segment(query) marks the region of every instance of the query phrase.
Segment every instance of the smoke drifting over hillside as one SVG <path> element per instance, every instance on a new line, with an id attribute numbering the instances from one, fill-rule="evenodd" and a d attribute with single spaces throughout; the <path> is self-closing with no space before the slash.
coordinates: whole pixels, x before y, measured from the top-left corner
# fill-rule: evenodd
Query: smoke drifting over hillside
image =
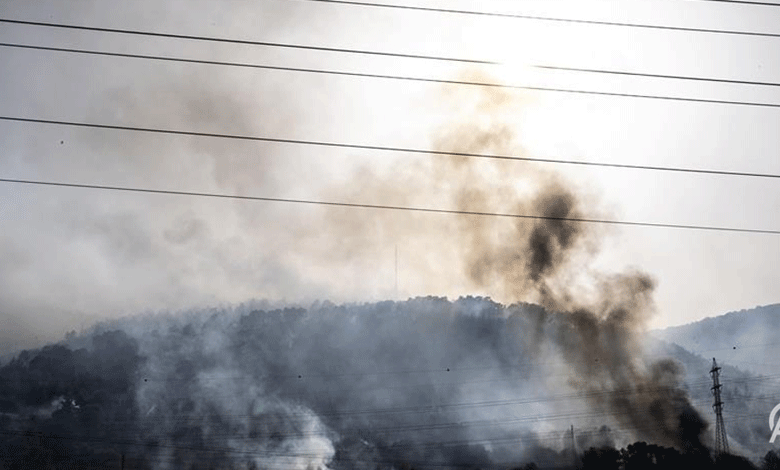
<path id="1" fill-rule="evenodd" d="M 655 282 L 649 275 L 637 271 L 614 274 L 595 273 L 590 264 L 598 250 L 602 232 L 593 226 L 571 219 L 596 218 L 598 214 L 594 201 L 578 195 L 577 190 L 558 177 L 532 166 L 512 170 L 501 178 L 492 181 L 486 168 L 494 165 L 495 175 L 506 169 L 506 165 L 456 157 L 438 160 L 422 173 L 422 180 L 444 188 L 458 208 L 467 211 L 483 211 L 489 208 L 510 213 L 535 216 L 494 223 L 472 217 L 459 220 L 456 231 L 441 236 L 455 238 L 465 272 L 474 285 L 487 288 L 514 301 L 533 301 L 543 306 L 547 312 L 560 312 L 559 316 L 539 315 L 536 326 L 525 333 L 538 352 L 553 343 L 571 371 L 570 385 L 590 397 L 593 408 L 610 413 L 621 425 L 642 430 L 654 442 L 688 451 L 704 450 L 701 435 L 708 425 L 690 404 L 686 393 L 681 387 L 682 369 L 672 361 L 645 362 L 641 345 L 648 320 L 654 314 L 653 291 Z M 508 154 L 522 153 L 513 134 L 499 117 L 519 104 L 516 97 L 500 92 L 473 97 L 472 113 L 465 121 L 446 128 L 438 137 L 439 150 Z M 397 194 L 412 194 L 419 183 L 394 186 Z M 433 199 L 434 195 L 423 192 L 421 199 Z M 544 328 L 551 323 L 556 324 L 552 332 Z"/>
<path id="2" fill-rule="evenodd" d="M 319 194 L 330 199 L 519 214 L 533 217 L 433 216 L 429 214 L 372 212 L 332 208 L 297 218 L 281 210 L 252 211 L 237 203 L 226 228 L 186 213 L 177 201 L 161 212 L 131 212 L 109 219 L 87 213 L 84 223 L 118 261 L 146 268 L 168 261 L 169 282 L 186 292 L 215 278 L 234 294 L 250 284 L 283 292 L 306 285 L 305 277 L 324 269 L 329 282 L 348 294 L 376 275 L 376 247 L 402 243 L 411 276 L 404 281 L 425 290 L 431 286 L 486 291 L 505 302 L 537 302 L 506 307 L 489 301 L 428 299 L 340 307 L 323 303 L 306 310 L 258 311 L 173 318 L 156 317 L 122 323 L 118 331 L 70 341 L 87 349 L 50 348 L 18 358 L 3 370 L 4 431 L 25 440 L 29 416 L 38 416 L 44 429 L 84 442 L 97 442 L 102 451 L 133 455 L 155 468 L 180 468 L 228 459 L 240 468 L 401 468 L 405 465 L 477 466 L 566 457 L 565 429 L 570 421 L 598 430 L 605 423 L 622 433 L 588 431 L 596 444 L 627 436 L 690 451 L 700 451 L 706 424 L 691 405 L 680 383 L 680 368 L 671 361 L 649 363 L 642 357 L 642 336 L 653 310 L 653 279 L 641 272 L 599 274 L 590 267 L 604 231 L 569 219 L 598 217 L 598 204 L 562 179 L 532 166 L 457 157 L 425 156 L 392 173 L 359 168 L 344 184 L 326 185 Z M 435 138 L 437 151 L 523 153 L 505 116 L 521 103 L 514 96 L 498 93 L 448 97 L 468 116 L 447 123 Z M 211 163 L 215 186 L 242 194 L 254 187 L 285 188 L 270 175 L 294 170 L 294 164 L 274 157 L 247 168 L 216 157 L 225 147 L 205 138 L 183 143 L 185 152 Z M 167 90 L 163 95 L 179 118 L 201 126 L 203 120 L 246 134 L 254 133 L 246 109 L 219 96 Z M 176 159 L 146 159 L 132 171 L 161 179 Z M 120 147 L 149 149 L 149 136 L 134 135 Z M 563 409 L 550 390 L 568 390 Z M 129 112 L 142 114 L 150 107 L 124 103 Z M 117 142 L 94 141 L 95 148 L 118 148 Z M 285 223 L 283 233 L 268 224 L 269 217 Z M 226 106 L 236 112 L 201 113 Z M 203 211 L 224 220 L 215 207 Z M 56 450 L 47 449 L 49 459 L 61 458 Z"/>
<path id="3" fill-rule="evenodd" d="M 22 355 L 1 369 L 2 430 L 10 445 L 26 444 L 30 452 L 63 466 L 86 452 L 89 458 L 117 459 L 123 454 L 141 468 L 208 468 L 209 463 L 228 462 L 235 468 L 425 468 L 451 468 L 519 465 L 524 462 L 566 464 L 572 461 L 568 425 L 577 424 L 578 449 L 639 439 L 663 442 L 686 450 L 699 445 L 699 428 L 685 426 L 696 418 L 671 374 L 660 366 L 650 366 L 651 376 L 624 370 L 625 381 L 617 381 L 618 370 L 592 363 L 591 359 L 605 357 L 585 350 L 573 319 L 585 314 L 550 313 L 531 305 L 503 306 L 485 299 L 467 298 L 452 302 L 432 297 L 400 302 L 340 306 L 324 303 L 306 309 L 260 310 L 261 305 L 172 316 L 139 317 L 99 327 L 90 335 L 70 337 L 65 344 Z M 601 332 L 592 330 L 598 343 L 605 341 Z M 9 463 L 25 458 L 6 454 Z M 43 440 L 25 431 L 43 432 Z M 632 367 L 641 371 L 637 357 Z"/>
<path id="4" fill-rule="evenodd" d="M 43 355 L 67 357 L 76 364 L 59 364 L 60 371 L 91 370 L 78 361 L 101 361 L 103 355 L 130 362 L 111 368 L 127 374 L 122 403 L 132 400 L 132 407 L 122 412 L 107 395 L 82 389 L 76 371 L 40 391 L 10 387 L 4 392 L 10 413 L 5 427 L 18 435 L 27 428 L 20 417 L 55 408 L 43 421 L 55 429 L 80 420 L 89 405 L 94 426 L 69 432 L 81 438 L 96 437 L 105 451 L 133 455 L 154 468 L 179 468 L 224 460 L 239 468 L 471 468 L 536 461 L 550 463 L 573 461 L 565 429 L 572 422 L 585 429 L 578 436 L 579 448 L 638 438 L 688 451 L 702 451 L 701 433 L 706 427 L 681 386 L 678 367 L 671 361 L 649 363 L 642 357 L 642 333 L 652 311 L 653 280 L 641 272 L 599 276 L 584 296 L 571 283 L 575 269 L 591 275 L 586 262 L 595 253 L 599 234 L 589 226 L 564 219 L 589 216 L 586 204 L 558 178 L 532 170 L 521 176 L 530 185 L 524 190 L 490 187 L 486 173 L 472 161 L 438 160 L 419 167 L 409 183 L 359 188 L 364 199 L 403 197 L 413 202 L 426 199 L 426 191 L 411 190 L 425 180 L 465 211 L 487 207 L 542 216 L 497 221 L 474 217 L 451 218 L 425 227 L 453 246 L 456 258 L 473 284 L 492 289 L 516 300 L 534 300 L 544 307 L 518 303 L 508 307 L 488 300 L 468 298 L 453 302 L 437 298 L 343 306 L 321 303 L 305 309 L 200 312 L 189 316 L 140 318 L 117 324 L 121 331 L 87 338 L 71 338 L 72 347 L 86 346 L 95 352 L 48 350 Z M 333 209 L 326 216 L 339 221 L 320 234 L 325 250 L 346 264 L 366 252 L 364 230 L 381 236 L 411 236 L 417 227 L 393 219 Z M 25 355 L 3 370 L 7 377 L 34 374 L 47 363 Z M 99 353 L 95 346 L 107 334 L 133 351 L 118 355 Z M 504 142 L 483 129 L 459 127 L 459 132 L 483 142 Z"/>

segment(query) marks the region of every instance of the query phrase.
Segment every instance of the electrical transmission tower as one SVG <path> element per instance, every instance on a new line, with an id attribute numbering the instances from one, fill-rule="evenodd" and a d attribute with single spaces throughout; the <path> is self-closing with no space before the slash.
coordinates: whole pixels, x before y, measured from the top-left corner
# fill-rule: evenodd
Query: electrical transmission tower
<path id="1" fill-rule="evenodd" d="M 713 380 L 712 393 L 714 397 L 713 409 L 715 410 L 716 418 L 716 428 L 715 432 L 716 436 L 716 455 L 729 454 L 729 449 L 726 431 L 722 414 L 723 403 L 721 397 L 721 386 L 719 379 L 719 373 L 721 369 L 717 364 L 715 358 L 713 358 L 712 368 L 710 372 Z"/>

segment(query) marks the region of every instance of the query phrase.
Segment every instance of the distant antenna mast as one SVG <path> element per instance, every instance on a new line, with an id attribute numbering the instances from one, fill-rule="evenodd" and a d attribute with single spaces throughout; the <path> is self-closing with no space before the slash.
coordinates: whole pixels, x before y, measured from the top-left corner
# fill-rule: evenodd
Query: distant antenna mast
<path id="1" fill-rule="evenodd" d="M 719 379 L 719 373 L 721 369 L 717 364 L 715 358 L 713 358 L 712 368 L 710 372 L 713 380 L 712 393 L 714 398 L 713 409 L 715 410 L 716 418 L 716 455 L 729 454 L 729 449 L 726 431 L 722 413 L 723 403 L 721 397 L 721 386 Z"/>
<path id="2" fill-rule="evenodd" d="M 575 438 L 574 427 L 572 423 L 571 428 L 571 442 L 572 456 L 574 467 L 575 468 L 579 468 L 579 461 L 576 448 L 576 443 Z"/>
<path id="3" fill-rule="evenodd" d="M 399 300 L 398 295 L 398 246 L 396 243 L 395 248 L 395 281 L 394 300 L 398 301 Z"/>

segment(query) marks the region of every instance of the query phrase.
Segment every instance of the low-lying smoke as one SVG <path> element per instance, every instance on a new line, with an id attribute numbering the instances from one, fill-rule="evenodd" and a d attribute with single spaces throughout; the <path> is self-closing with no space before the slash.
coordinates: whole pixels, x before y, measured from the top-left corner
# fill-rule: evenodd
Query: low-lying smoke
<path id="1" fill-rule="evenodd" d="M 662 434 L 622 419 L 613 409 L 594 407 L 593 386 L 584 394 L 567 362 L 572 314 L 552 313 L 532 305 L 503 306 L 486 299 L 466 298 L 453 302 L 437 298 L 422 298 L 408 301 L 338 306 L 326 303 L 305 309 L 259 310 L 252 308 L 195 312 L 187 316 L 134 318 L 97 327 L 91 335 L 71 336 L 65 344 L 22 355 L 0 370 L 2 427 L 10 446 L 26 441 L 30 451 L 57 460 L 56 444 L 63 447 L 60 464 L 75 459 L 79 449 L 92 459 L 129 457 L 142 468 L 170 469 L 224 463 L 236 468 L 300 468 L 363 469 L 511 467 L 526 462 L 569 464 L 572 459 L 568 427 L 573 422 L 578 426 L 578 448 L 626 440 L 625 431 L 634 439 L 664 438 Z M 622 391 L 599 389 L 603 402 L 622 400 Z M 636 387 L 623 408 L 637 406 L 644 392 Z M 29 431 L 41 432 L 50 439 L 29 444 Z M 543 318 L 545 340 L 534 336 Z M 602 428 L 606 422 L 621 432 Z M 641 405 L 652 405 L 650 396 Z"/>
<path id="2" fill-rule="evenodd" d="M 556 175 L 541 170 L 536 166 L 458 157 L 436 159 L 421 166 L 413 184 L 398 184 L 383 188 L 383 197 L 393 198 L 395 194 L 415 194 L 418 200 L 435 199 L 424 184 L 441 189 L 460 210 L 477 212 L 494 211 L 532 216 L 498 221 L 472 216 L 461 217 L 447 235 L 440 229 L 441 237 L 455 238 L 456 254 L 471 284 L 509 301 L 537 302 L 548 310 L 563 313 L 558 316 L 540 315 L 531 340 L 540 352 L 552 342 L 570 367 L 570 384 L 590 398 L 594 409 L 609 412 L 618 423 L 636 430 L 654 442 L 688 451 L 704 450 L 701 435 L 708 425 L 691 405 L 681 383 L 681 367 L 670 360 L 648 364 L 643 358 L 642 343 L 648 321 L 654 313 L 653 292 L 655 282 L 648 274 L 637 271 L 604 274 L 592 271 L 591 263 L 597 253 L 602 232 L 593 225 L 576 220 L 600 218 L 596 201 L 579 195 L 577 189 Z M 469 97 L 470 107 L 463 122 L 449 123 L 436 139 L 437 150 L 511 155 L 524 153 L 510 127 L 503 120 L 509 109 L 522 106 L 516 97 L 502 90 Z M 584 277 L 586 286 L 577 283 Z"/>
<path id="3" fill-rule="evenodd" d="M 322 198 L 521 214 L 530 218 L 378 213 L 332 208 L 292 222 L 282 236 L 270 236 L 263 218 L 242 208 L 233 213 L 242 235 L 212 233 L 220 228 L 188 216 L 177 230 L 161 230 L 151 221 L 132 236 L 151 243 L 126 243 L 121 258 L 137 250 L 184 263 L 185 270 L 201 280 L 209 278 L 181 253 L 206 252 L 202 262 L 232 290 L 231 278 L 283 284 L 306 285 L 296 275 L 324 270 L 320 278 L 354 293 L 376 275 L 376 247 L 402 243 L 411 283 L 419 289 L 485 292 L 512 306 L 468 298 L 453 302 L 435 298 L 345 306 L 321 304 L 309 309 L 203 314 L 169 320 L 158 318 L 121 324 L 121 330 L 83 339 L 85 350 L 56 347 L 21 356 L 3 369 L 3 429 L 17 439 L 27 440 L 28 418 L 45 410 L 42 427 L 83 440 L 96 439 L 105 454 L 131 454 L 157 469 L 228 460 L 240 468 L 392 468 L 510 464 L 561 451 L 564 428 L 553 413 L 560 410 L 549 390 L 569 390 L 567 421 L 583 414 L 576 405 L 588 406 L 582 425 L 598 427 L 606 422 L 636 437 L 691 452 L 703 450 L 702 432 L 707 426 L 690 403 L 680 381 L 680 369 L 673 361 L 646 362 L 642 353 L 643 333 L 653 310 L 653 279 L 641 272 L 598 274 L 590 267 L 603 231 L 574 219 L 599 217 L 598 205 L 562 179 L 533 165 L 438 155 L 412 161 L 390 174 L 363 168 L 349 184 L 327 187 Z M 504 91 L 466 99 L 465 122 L 449 122 L 434 140 L 436 150 L 523 154 L 513 127 L 502 119 L 520 102 Z M 248 191 L 255 181 L 234 175 L 223 159 L 212 176 L 217 187 Z M 253 244 L 265 254 L 251 264 L 223 262 L 241 258 L 230 249 L 250 252 Z M 101 352 L 107 334 L 124 352 Z M 228 112 L 208 119 L 231 123 L 242 115 Z M 60 459 L 55 448 L 42 445 L 45 459 Z M 103 377 L 117 374 L 116 391 Z M 251 168 L 265 177 L 273 166 Z M 105 237 L 118 241 L 125 235 L 112 232 Z M 209 162 L 215 149 L 204 148 Z M 293 261 L 279 254 L 294 251 Z M 190 98 L 185 104 L 210 101 Z M 550 373 L 562 365 L 563 374 Z"/>
<path id="4" fill-rule="evenodd" d="M 97 328 L 92 336 L 70 337 L 69 347 L 57 346 L 21 356 L 2 369 L 3 432 L 11 434 L 10 445 L 29 439 L 26 430 L 34 429 L 55 437 L 28 447 L 56 459 L 57 436 L 91 444 L 94 455 L 127 455 L 154 468 L 163 469 L 226 461 L 237 468 L 474 468 L 534 461 L 559 464 L 571 461 L 566 428 L 571 421 L 591 440 L 579 439 L 579 446 L 609 444 L 629 433 L 632 439 L 669 443 L 687 452 L 701 451 L 702 422 L 680 388 L 678 366 L 668 360 L 646 366 L 626 344 L 625 309 L 643 299 L 627 298 L 602 321 L 587 311 L 555 313 L 530 305 L 503 306 L 485 299 L 465 298 L 455 302 L 432 298 L 403 302 L 337 306 L 325 303 L 305 309 L 206 311 L 182 317 L 136 318 Z M 601 427 L 610 422 L 620 433 Z"/>

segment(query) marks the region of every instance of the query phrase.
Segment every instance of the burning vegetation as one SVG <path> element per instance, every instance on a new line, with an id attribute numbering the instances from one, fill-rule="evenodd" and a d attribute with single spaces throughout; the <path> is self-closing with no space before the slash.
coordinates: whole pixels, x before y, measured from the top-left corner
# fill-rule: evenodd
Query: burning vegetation
<path id="1" fill-rule="evenodd" d="M 749 468 L 751 464 L 731 455 L 713 459 L 707 423 L 692 402 L 684 383 L 682 367 L 672 359 L 650 360 L 644 353 L 647 324 L 654 312 L 654 280 L 644 272 L 597 273 L 591 266 L 604 230 L 581 220 L 599 217 L 597 205 L 559 177 L 529 165 L 508 167 L 502 162 L 439 156 L 406 167 L 403 181 L 388 182 L 366 169 L 350 184 L 325 191 L 344 199 L 358 193 L 361 201 L 400 201 L 421 206 L 440 200 L 466 212 L 492 211 L 507 214 L 499 219 L 467 214 L 425 223 L 426 236 L 452 246 L 452 264 L 469 289 L 493 291 L 505 303 L 467 296 L 454 301 L 436 297 L 362 304 L 316 303 L 307 308 L 278 308 L 261 302 L 230 309 L 193 311 L 184 314 L 137 317 L 102 324 L 37 351 L 24 351 L 0 369 L 0 468 L 275 469 L 574 468 Z M 365 255 L 368 244 L 411 235 L 421 229 L 415 218 L 397 226 L 398 219 L 328 207 L 315 231 L 288 234 L 303 243 L 315 236 L 322 251 L 312 255 L 311 263 L 347 264 Z M 450 125 L 436 137 L 436 150 L 511 154 L 520 152 L 510 127 L 491 118 L 517 103 L 497 92 L 476 98 L 468 123 Z M 415 252 L 426 276 L 452 276 Z"/>
<path id="2" fill-rule="evenodd" d="M 574 348 L 604 341 L 601 322 L 582 329 L 583 313 L 554 313 L 530 304 L 501 305 L 486 299 L 464 298 L 454 302 L 439 298 L 421 298 L 407 301 L 356 305 L 316 304 L 307 309 L 274 309 L 260 303 L 235 309 L 191 312 L 187 315 L 140 317 L 98 326 L 90 334 L 72 335 L 61 344 L 24 352 L 0 369 L 0 420 L 2 468 L 174 468 L 299 469 L 504 468 L 688 468 L 751 468 L 747 462 L 731 456 L 715 460 L 705 434 L 706 424 L 690 403 L 679 381 L 679 366 L 668 360 L 640 367 L 640 359 L 620 377 L 597 362 L 608 360 L 595 347 L 571 362 Z M 567 426 L 573 422 L 577 426 L 573 436 Z"/>

